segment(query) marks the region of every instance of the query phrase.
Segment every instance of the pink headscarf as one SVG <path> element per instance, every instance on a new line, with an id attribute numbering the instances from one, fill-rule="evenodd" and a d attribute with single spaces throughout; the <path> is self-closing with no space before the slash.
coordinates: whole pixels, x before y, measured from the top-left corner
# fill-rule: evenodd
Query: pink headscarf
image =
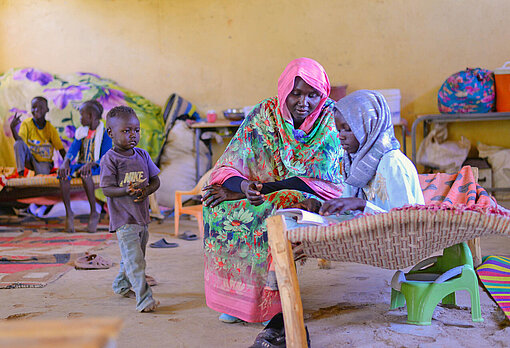
<path id="1" fill-rule="evenodd" d="M 328 77 L 324 69 L 319 63 L 312 59 L 303 57 L 295 59 L 289 63 L 281 75 L 278 81 L 278 98 L 283 117 L 288 122 L 293 123 L 292 117 L 286 105 L 286 101 L 287 97 L 294 87 L 295 78 L 299 76 L 309 85 L 321 93 L 321 99 L 317 107 L 305 120 L 299 128 L 306 133 L 310 132 L 321 111 L 322 107 L 326 101 L 330 93 L 330 85 Z"/>

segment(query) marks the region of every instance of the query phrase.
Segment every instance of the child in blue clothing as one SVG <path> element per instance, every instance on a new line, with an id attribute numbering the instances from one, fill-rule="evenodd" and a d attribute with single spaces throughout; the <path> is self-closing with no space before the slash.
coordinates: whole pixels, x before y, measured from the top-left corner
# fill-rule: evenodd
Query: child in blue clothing
<path id="1" fill-rule="evenodd" d="M 110 232 L 116 232 L 121 254 L 120 270 L 112 286 L 115 293 L 131 298 L 134 291 L 137 303 L 136 309 L 141 312 L 150 312 L 156 309 L 159 302 L 153 299 L 151 290 L 146 280 L 145 269 L 145 251 L 148 238 L 148 225 L 150 221 L 148 196 L 157 190 L 160 184 L 158 176 L 159 170 L 152 161 L 147 151 L 136 147 L 140 138 L 140 123 L 134 110 L 125 106 L 118 106 L 110 110 L 107 115 L 107 131 L 113 142 L 113 148 L 108 151 L 101 160 L 100 167 L 100 185 L 106 197 L 110 216 Z"/>
<path id="2" fill-rule="evenodd" d="M 112 141 L 107 133 L 101 119 L 103 111 L 102 105 L 97 100 L 89 100 L 82 104 L 80 108 L 81 119 L 80 119 L 82 126 L 77 129 L 75 134 L 75 138 L 68 151 L 61 166 L 58 171 L 63 201 L 66 209 L 66 230 L 71 233 L 74 232 L 74 215 L 70 203 L 70 180 L 73 175 L 80 176 L 90 205 L 90 214 L 88 224 L 88 232 L 92 233 L 96 231 L 100 217 L 100 213 L 96 211 L 96 203 L 92 176 L 99 175 L 100 170 L 99 166 L 100 160 L 105 153 L 112 147 Z M 75 163 L 72 162 L 76 159 Z"/>

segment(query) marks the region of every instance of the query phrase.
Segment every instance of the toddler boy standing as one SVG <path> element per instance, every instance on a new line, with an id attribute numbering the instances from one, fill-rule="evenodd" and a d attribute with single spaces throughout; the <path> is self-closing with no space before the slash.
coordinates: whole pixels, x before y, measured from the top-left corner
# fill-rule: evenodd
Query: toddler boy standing
<path id="1" fill-rule="evenodd" d="M 151 290 L 146 280 L 145 271 L 145 251 L 148 238 L 148 225 L 150 221 L 148 196 L 159 188 L 160 182 L 158 176 L 159 170 L 152 161 L 148 153 L 144 150 L 136 147 L 140 138 L 140 123 L 134 110 L 125 106 L 113 107 L 108 113 L 106 120 L 107 131 L 112 140 L 113 146 L 102 158 L 100 164 L 100 185 L 106 197 L 110 216 L 110 231 L 116 231 L 121 253 L 120 271 L 113 283 L 114 292 L 128 297 L 134 292 L 137 302 L 136 309 L 141 312 L 151 312 L 158 306 L 159 302 L 153 299 Z"/>

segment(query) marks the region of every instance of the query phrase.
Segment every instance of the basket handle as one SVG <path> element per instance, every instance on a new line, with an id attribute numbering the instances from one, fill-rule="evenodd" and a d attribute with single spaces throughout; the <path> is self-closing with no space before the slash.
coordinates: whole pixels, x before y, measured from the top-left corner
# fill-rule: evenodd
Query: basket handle
<path id="1" fill-rule="evenodd" d="M 510 66 L 510 61 L 505 62 L 504 65 L 500 68 L 506 68 Z"/>

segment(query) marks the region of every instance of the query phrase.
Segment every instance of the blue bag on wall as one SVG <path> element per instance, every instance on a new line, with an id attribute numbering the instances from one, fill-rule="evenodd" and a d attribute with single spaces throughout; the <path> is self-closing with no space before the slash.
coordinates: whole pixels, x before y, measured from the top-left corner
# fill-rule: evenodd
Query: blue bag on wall
<path id="1" fill-rule="evenodd" d="M 467 68 L 466 70 L 458 72 L 450 76 L 443 84 L 439 90 L 438 95 L 438 108 L 441 113 L 485 113 L 495 111 L 495 95 L 494 76 L 493 72 L 485 69 L 477 68 L 473 69 Z"/>

